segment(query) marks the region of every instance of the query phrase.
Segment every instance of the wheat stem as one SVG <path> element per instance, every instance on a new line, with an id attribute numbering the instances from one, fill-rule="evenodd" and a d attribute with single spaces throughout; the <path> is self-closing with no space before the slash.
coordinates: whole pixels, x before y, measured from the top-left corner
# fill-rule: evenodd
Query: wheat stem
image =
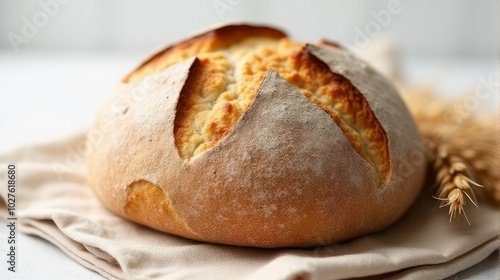
<path id="1" fill-rule="evenodd" d="M 498 131 L 498 121 L 493 115 L 486 121 L 478 121 L 472 114 L 459 122 L 445 114 L 464 101 L 462 100 L 453 103 L 443 102 L 436 98 L 429 89 L 414 89 L 403 88 L 404 96 L 420 131 L 429 155 L 430 166 L 432 167 L 436 190 L 433 197 L 439 201 L 439 208 L 449 207 L 450 222 L 455 218 L 459 219 L 462 214 L 470 225 L 470 222 L 465 212 L 466 206 L 469 200 L 477 209 L 479 206 L 475 191 L 483 192 L 500 207 L 500 149 L 498 134 L 493 132 Z"/>

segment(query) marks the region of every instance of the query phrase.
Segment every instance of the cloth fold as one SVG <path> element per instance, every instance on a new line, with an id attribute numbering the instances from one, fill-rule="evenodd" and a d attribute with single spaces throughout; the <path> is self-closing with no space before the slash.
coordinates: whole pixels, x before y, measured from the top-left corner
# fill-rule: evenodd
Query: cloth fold
<path id="1" fill-rule="evenodd" d="M 306 249 L 263 249 L 220 245 L 198 242 L 156 231 L 123 219 L 106 210 L 94 196 L 85 182 L 84 160 L 83 154 L 79 152 L 85 139 L 83 133 L 58 142 L 21 148 L 0 157 L 2 167 L 12 163 L 16 164 L 17 178 L 16 196 L 17 200 L 16 213 L 19 231 L 39 236 L 54 244 L 76 261 L 110 279 L 335 279 L 362 277 L 371 277 L 393 279 L 439 279 L 447 277 L 480 262 L 499 247 L 498 232 L 500 226 L 499 211 L 489 202 L 480 200 L 480 210 L 468 208 L 469 226 L 465 220 L 449 223 L 446 211 L 437 209 L 436 202 L 428 191 L 424 191 L 418 200 L 399 222 L 383 231 L 338 244 L 328 245 L 328 240 L 324 241 L 324 246 Z M 0 215 L 5 219 L 8 215 L 6 206 L 7 188 L 0 188 Z M 0 178 L 5 182 L 7 173 L 2 172 Z"/>

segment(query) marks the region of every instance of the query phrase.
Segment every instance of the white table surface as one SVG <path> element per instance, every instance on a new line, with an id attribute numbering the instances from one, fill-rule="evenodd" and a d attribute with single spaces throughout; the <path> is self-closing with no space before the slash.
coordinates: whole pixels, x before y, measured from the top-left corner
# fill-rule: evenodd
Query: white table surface
<path id="1" fill-rule="evenodd" d="M 0 111 L 0 130 L 2 134 L 0 141 L 0 154 L 16 147 L 32 143 L 48 141 L 87 129 L 103 97 L 113 84 L 126 74 L 144 54 L 138 53 L 80 53 L 24 52 L 15 55 L 9 50 L 0 50 L 0 103 L 2 107 Z M 80 265 L 52 244 L 37 237 L 27 235 L 18 232 L 18 272 L 14 274 L 7 271 L 5 260 L 0 262 L 0 279 L 103 279 L 100 275 Z M 435 69 L 448 69 L 439 88 L 446 94 L 460 92 L 465 88 L 473 88 L 478 85 L 478 77 L 498 76 L 497 63 L 494 59 L 462 59 L 424 58 L 404 58 L 402 68 L 408 80 L 417 83 L 426 81 Z M 498 253 L 494 253 L 481 263 L 448 279 L 500 279 L 499 262 Z M 6 240 L 7 230 L 5 226 L 0 226 L 0 256 L 6 256 L 7 244 Z M 484 103 L 490 103 L 490 107 L 498 110 L 498 96 L 493 96 Z"/>

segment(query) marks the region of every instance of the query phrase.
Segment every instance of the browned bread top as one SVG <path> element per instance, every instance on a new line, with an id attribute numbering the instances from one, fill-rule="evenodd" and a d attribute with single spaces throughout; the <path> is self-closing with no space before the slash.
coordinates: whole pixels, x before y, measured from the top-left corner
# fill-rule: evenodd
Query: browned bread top
<path id="1" fill-rule="evenodd" d="M 366 64 L 335 44 L 324 42 L 317 46 L 292 41 L 279 31 L 264 27 L 232 25 L 206 32 L 159 51 L 129 74 L 110 96 L 98 116 L 95 129 L 103 131 L 103 120 L 110 124 L 88 157 L 89 183 L 104 204 L 118 214 L 156 229 L 199 240 L 229 244 L 265 247 L 308 246 L 343 240 L 378 230 L 392 223 L 404 213 L 420 190 L 425 168 L 411 161 L 412 153 L 417 152 L 420 139 L 413 122 L 401 99 L 388 82 Z"/>
<path id="2" fill-rule="evenodd" d="M 203 34 L 180 43 L 157 54 L 129 75 L 124 81 L 132 82 L 163 70 L 192 56 L 196 56 L 199 60 L 194 66 L 181 94 L 174 129 L 176 145 L 182 158 L 187 161 L 193 157 L 214 146 L 217 142 L 228 134 L 252 101 L 268 70 L 273 69 L 309 99 L 328 112 L 344 132 L 355 149 L 377 172 L 377 185 L 382 187 L 387 179 L 390 162 L 386 134 L 361 93 L 346 79 L 338 74 L 331 72 L 327 65 L 307 52 L 304 44 L 292 41 L 279 32 L 266 28 L 246 26 L 241 27 L 229 26 Z"/>

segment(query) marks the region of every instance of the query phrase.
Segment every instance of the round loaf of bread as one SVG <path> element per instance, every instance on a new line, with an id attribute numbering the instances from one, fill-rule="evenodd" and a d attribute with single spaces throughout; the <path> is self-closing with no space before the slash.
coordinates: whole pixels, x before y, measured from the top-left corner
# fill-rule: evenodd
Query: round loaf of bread
<path id="1" fill-rule="evenodd" d="M 308 247 L 343 241 L 386 228 L 402 216 L 419 194 L 425 174 L 425 160 L 418 131 L 405 105 L 391 84 L 369 66 L 346 50 L 333 43 L 305 44 L 291 40 L 282 32 L 273 28 L 245 25 L 229 25 L 207 31 L 157 51 L 129 74 L 113 90 L 102 107 L 88 136 L 90 147 L 87 160 L 88 181 L 97 196 L 107 208 L 125 218 L 161 231 L 201 241 L 244 246 L 269 247 Z"/>

